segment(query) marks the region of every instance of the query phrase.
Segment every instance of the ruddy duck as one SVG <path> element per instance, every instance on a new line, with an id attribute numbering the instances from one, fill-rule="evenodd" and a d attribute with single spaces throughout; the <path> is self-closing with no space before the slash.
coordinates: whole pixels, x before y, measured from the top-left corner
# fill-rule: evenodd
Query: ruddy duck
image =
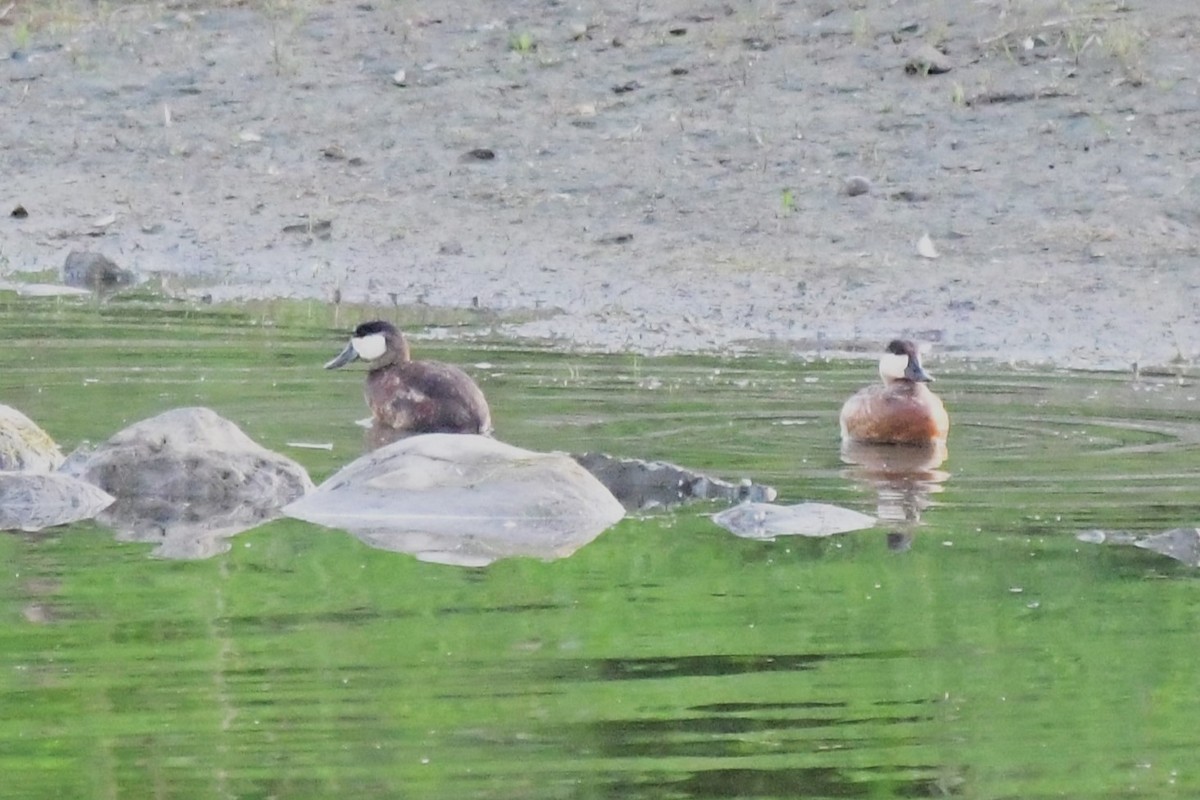
<path id="1" fill-rule="evenodd" d="M 898 444 L 927 445 L 944 442 L 948 433 L 949 419 L 942 402 L 925 384 L 934 380 L 922 367 L 916 346 L 909 340 L 892 340 L 880 361 L 879 370 L 883 383 L 863 388 L 847 400 L 840 412 L 841 433 L 843 440 L 873 444 Z"/>
<path id="2" fill-rule="evenodd" d="M 326 369 L 336 369 L 358 359 L 365 360 L 369 368 L 365 388 L 365 399 L 377 425 L 408 433 L 444 432 L 449 433 L 489 434 L 492 429 L 489 407 L 481 390 L 467 374 L 455 366 L 435 361 L 411 361 L 409 346 L 403 334 L 387 321 L 373 321 L 361 324 L 354 331 L 349 343 L 341 353 L 324 365 Z"/>

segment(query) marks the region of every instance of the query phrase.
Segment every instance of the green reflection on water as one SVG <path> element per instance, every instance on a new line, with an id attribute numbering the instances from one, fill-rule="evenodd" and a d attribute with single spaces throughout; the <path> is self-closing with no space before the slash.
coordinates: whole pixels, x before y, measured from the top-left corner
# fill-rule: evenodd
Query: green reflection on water
<path id="1" fill-rule="evenodd" d="M 1195 797 L 1200 787 L 1194 756 L 1200 583 L 1187 567 L 1136 550 L 1095 548 L 1073 539 L 1080 527 L 1155 530 L 1198 522 L 1196 387 L 1114 376 L 990 370 L 936 361 L 939 389 L 954 417 L 947 482 L 929 500 L 910 550 L 894 553 L 879 530 L 819 541 L 754 542 L 736 539 L 710 523 L 704 506 L 626 520 L 565 561 L 505 561 L 483 570 L 459 570 L 369 549 L 347 535 L 284 520 L 234 538 L 232 552 L 204 562 L 159 562 L 92 525 L 0 538 L 6 569 L 0 581 L 0 758 L 6 797 L 722 797 Z M 297 306 L 205 311 L 50 303 L 0 305 L 5 339 L 0 399 L 32 416 L 68 447 L 174 406 L 209 404 L 265 445 L 302 461 L 318 482 L 360 451 L 361 375 L 323 372 L 319 366 L 344 343 L 327 309 Z M 836 414 L 840 400 L 874 373 L 871 366 L 768 357 L 727 359 L 573 355 L 488 340 L 449 345 L 417 338 L 416 352 L 466 365 L 489 393 L 500 438 L 528 447 L 663 458 L 734 479 L 747 475 L 779 487 L 782 501 L 819 500 L 874 511 L 876 487 L 849 479 L 837 453 Z M 330 443 L 331 451 L 290 448 L 289 442 Z"/>

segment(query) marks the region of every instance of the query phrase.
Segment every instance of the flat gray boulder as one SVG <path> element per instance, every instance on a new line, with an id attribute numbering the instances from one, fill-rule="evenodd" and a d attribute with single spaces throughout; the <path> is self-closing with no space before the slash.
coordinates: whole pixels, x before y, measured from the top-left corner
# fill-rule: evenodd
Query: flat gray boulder
<path id="1" fill-rule="evenodd" d="M 65 458 L 58 446 L 48 434 L 20 411 L 9 406 L 0 404 L 0 471 L 48 473 L 56 470 Z"/>
<path id="2" fill-rule="evenodd" d="M 804 503 L 787 506 L 765 503 L 750 502 L 740 504 L 713 516 L 714 522 L 740 537 L 753 539 L 772 540 L 779 536 L 823 537 L 870 528 L 876 524 L 875 518 L 849 509 L 823 503 Z"/>
<path id="3" fill-rule="evenodd" d="M 111 494 L 116 501 L 98 516 L 98 521 L 117 530 L 119 540 L 156 543 L 154 555 L 172 558 L 204 558 L 229 549 L 227 538 L 278 517 L 283 506 L 314 488 L 304 468 L 290 459 L 259 446 L 234 424 L 208 408 L 179 408 L 129 426 L 101 444 L 76 468 L 78 476 Z"/>
<path id="4" fill-rule="evenodd" d="M 0 530 L 37 531 L 94 517 L 113 502 L 114 498 L 99 488 L 71 476 L 59 473 L 0 472 Z"/>
<path id="5" fill-rule="evenodd" d="M 624 517 L 624 508 L 598 480 L 566 454 L 527 451 L 485 436 L 435 433 L 406 438 L 364 455 L 335 474 L 313 492 L 283 508 L 285 515 L 349 532 L 374 548 L 410 553 L 421 560 L 465 566 L 484 566 L 504 557 L 531 556 L 549 560 L 569 555 Z"/>

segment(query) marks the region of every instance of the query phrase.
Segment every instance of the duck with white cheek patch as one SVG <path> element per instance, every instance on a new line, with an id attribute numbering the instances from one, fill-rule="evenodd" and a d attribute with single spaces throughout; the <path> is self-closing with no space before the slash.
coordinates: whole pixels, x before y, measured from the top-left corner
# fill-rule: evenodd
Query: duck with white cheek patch
<path id="1" fill-rule="evenodd" d="M 402 333 L 387 321 L 373 321 L 361 324 L 355 329 L 347 346 L 339 355 L 325 364 L 325 369 L 337 369 L 356 360 L 364 360 L 369 368 L 365 386 L 365 398 L 376 424 L 402 433 L 451 433 L 490 434 L 492 430 L 490 411 L 482 391 L 468 375 L 456 366 L 436 361 L 415 361 L 411 359 L 408 343 Z"/>
<path id="2" fill-rule="evenodd" d="M 922 367 L 917 347 L 912 341 L 896 339 L 889 343 L 879 363 L 879 370 L 882 382 L 859 390 L 844 403 L 840 415 L 841 434 L 844 441 L 872 444 L 894 444 L 929 445 L 944 442 L 948 434 L 949 418 L 942 402 L 926 385 L 934 380 Z"/>

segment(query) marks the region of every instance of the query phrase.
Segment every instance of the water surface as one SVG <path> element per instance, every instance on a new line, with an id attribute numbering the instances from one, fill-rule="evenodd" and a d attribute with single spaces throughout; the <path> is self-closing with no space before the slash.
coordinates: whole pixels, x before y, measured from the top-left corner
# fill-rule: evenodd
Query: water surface
<path id="1" fill-rule="evenodd" d="M 1147 552 L 1079 543 L 1076 532 L 1093 527 L 1147 532 L 1200 523 L 1200 393 L 1190 380 L 991 367 L 929 359 L 954 422 L 942 478 L 896 499 L 840 461 L 835 414 L 843 397 L 874 375 L 874 365 L 777 356 L 731 359 L 579 355 L 479 337 L 444 343 L 417 336 L 415 352 L 465 365 L 490 397 L 499 437 L 522 446 L 665 459 L 733 480 L 745 476 L 777 486 L 781 502 L 820 500 L 870 512 L 919 501 L 919 519 L 825 540 L 746 541 L 729 535 L 707 519 L 717 505 L 631 516 L 565 561 L 509 560 L 474 571 L 370 549 L 348 535 L 284 519 L 238 536 L 230 553 L 194 563 L 150 559 L 148 546 L 122 544 L 94 524 L 1 537 L 0 754 L 6 797 L 756 797 L 1196 797 L 1195 720 L 1200 717 L 1200 586 L 1195 569 Z M 361 452 L 361 374 L 319 369 L 345 342 L 322 307 L 268 306 L 239 311 L 0 301 L 0 400 L 29 414 L 68 448 L 174 406 L 209 405 L 264 445 L 298 459 L 318 482 Z M 329 443 L 331 450 L 293 448 L 288 442 Z"/>

